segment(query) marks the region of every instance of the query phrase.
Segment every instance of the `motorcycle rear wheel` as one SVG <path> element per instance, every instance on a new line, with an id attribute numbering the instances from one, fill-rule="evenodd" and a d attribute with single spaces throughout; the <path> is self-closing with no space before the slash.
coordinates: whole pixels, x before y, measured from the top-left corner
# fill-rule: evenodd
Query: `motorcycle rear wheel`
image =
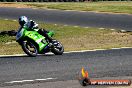
<path id="1" fill-rule="evenodd" d="M 54 39 L 52 45 L 53 43 L 53 47 L 51 51 L 53 53 L 56 55 L 62 55 L 64 51 L 64 47 L 63 46 L 59 41 L 55 40 Z"/>

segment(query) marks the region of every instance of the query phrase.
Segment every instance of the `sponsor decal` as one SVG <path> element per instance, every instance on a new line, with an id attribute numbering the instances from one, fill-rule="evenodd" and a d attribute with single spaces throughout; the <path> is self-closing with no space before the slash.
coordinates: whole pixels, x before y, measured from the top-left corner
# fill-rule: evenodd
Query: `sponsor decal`
<path id="1" fill-rule="evenodd" d="M 98 80 L 94 79 L 94 80 L 89 78 L 89 74 L 88 71 L 85 71 L 84 68 L 82 68 L 80 74 L 79 72 L 79 76 L 78 79 L 80 83 L 82 86 L 95 85 L 112 85 L 123 86 L 127 85 L 125 86 L 130 86 L 131 85 L 131 81 L 126 79 L 96 79 Z"/>

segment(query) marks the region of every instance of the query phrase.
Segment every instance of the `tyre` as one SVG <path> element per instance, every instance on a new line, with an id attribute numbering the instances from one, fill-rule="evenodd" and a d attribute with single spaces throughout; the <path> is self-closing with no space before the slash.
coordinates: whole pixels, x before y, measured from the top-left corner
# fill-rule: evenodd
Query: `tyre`
<path id="1" fill-rule="evenodd" d="M 56 55 L 62 55 L 64 51 L 64 47 L 63 46 L 59 41 L 55 40 L 54 39 L 52 45 L 53 43 L 53 47 L 51 51 L 53 53 Z"/>
<path id="2" fill-rule="evenodd" d="M 91 83 L 90 79 L 85 78 L 80 80 L 79 81 L 82 86 L 86 86 L 91 84 Z"/>
<path id="3" fill-rule="evenodd" d="M 32 57 L 33 57 L 37 56 L 38 52 L 38 51 L 35 45 L 31 42 L 27 41 L 23 41 L 22 43 L 21 41 L 21 45 L 24 52 L 28 55 Z"/>

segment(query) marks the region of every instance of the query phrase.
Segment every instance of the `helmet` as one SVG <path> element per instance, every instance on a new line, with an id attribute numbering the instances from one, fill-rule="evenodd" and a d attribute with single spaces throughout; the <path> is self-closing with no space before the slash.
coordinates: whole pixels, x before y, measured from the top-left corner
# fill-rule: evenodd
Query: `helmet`
<path id="1" fill-rule="evenodd" d="M 19 24 L 22 26 L 26 23 L 28 22 L 28 18 L 25 16 L 21 16 L 19 19 Z"/>

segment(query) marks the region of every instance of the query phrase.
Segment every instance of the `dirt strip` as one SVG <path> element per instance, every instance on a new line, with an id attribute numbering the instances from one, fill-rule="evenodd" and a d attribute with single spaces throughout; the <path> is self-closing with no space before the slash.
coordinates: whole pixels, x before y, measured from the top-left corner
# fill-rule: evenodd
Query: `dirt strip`
<path id="1" fill-rule="evenodd" d="M 23 8 L 31 8 L 31 6 L 29 6 L 22 4 L 9 3 L 0 3 L 0 7 L 10 7 Z"/>

